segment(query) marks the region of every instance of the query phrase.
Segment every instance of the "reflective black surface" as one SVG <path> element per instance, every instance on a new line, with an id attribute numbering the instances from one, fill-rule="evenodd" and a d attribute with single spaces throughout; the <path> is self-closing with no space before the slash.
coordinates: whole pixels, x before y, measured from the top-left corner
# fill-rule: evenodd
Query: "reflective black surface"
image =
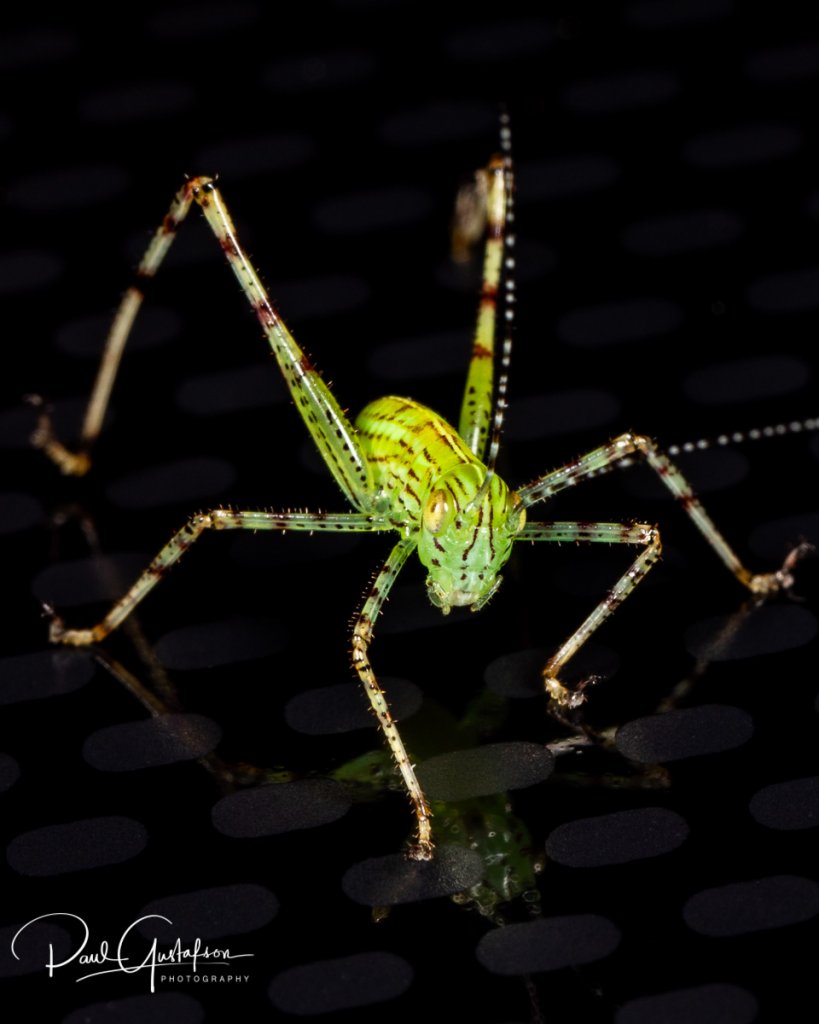
<path id="1" fill-rule="evenodd" d="M 552 776 L 526 778 L 526 751 L 567 738 L 538 697 L 538 667 L 626 567 L 623 551 L 543 546 L 518 550 L 490 608 L 445 619 L 427 603 L 420 568 L 406 569 L 379 624 L 372 652 L 417 760 L 492 743 L 485 762 L 530 785 L 438 814 L 449 842 L 435 871 L 416 871 L 400 857 L 412 820 L 401 791 L 390 792 L 377 733 L 358 713 L 348 654 L 348 621 L 389 543 L 387 537 L 207 536 L 141 609 L 135 628 L 105 642 L 102 657 L 48 648 L 39 602 L 51 601 L 72 625 L 88 625 L 192 512 L 214 506 L 342 509 L 211 236 L 193 217 L 159 277 L 125 363 L 92 474 L 66 481 L 26 444 L 35 416 L 18 398 L 33 391 L 51 398 L 66 429 L 76 428 L 110 312 L 184 173 L 218 173 L 241 235 L 288 323 L 352 414 L 377 394 L 407 394 L 457 418 L 478 280 L 447 263 L 447 226 L 456 186 L 495 149 L 497 99 L 510 109 L 518 168 L 519 308 L 502 473 L 518 485 L 630 427 L 670 444 L 814 415 L 819 251 L 815 121 L 819 28 L 811 15 L 737 13 L 727 5 L 549 5 L 539 17 L 360 3 L 329 4 L 305 27 L 261 5 L 130 11 L 128 29 L 89 21 L 10 26 L 0 52 L 9 80 L 0 126 L 8 188 L 1 274 L 7 402 L 1 419 L 4 658 L 0 663 L 0 776 L 4 849 L 0 974 L 41 1020 L 259 1021 L 297 1016 L 361 1022 L 418 1020 L 434 1011 L 458 1021 L 548 1021 L 785 1020 L 811 995 L 817 914 L 816 561 L 799 564 L 794 598 L 742 612 L 743 593 L 644 468 L 591 482 L 542 512 L 543 518 L 659 521 L 666 545 L 663 563 L 599 635 L 577 672 L 601 674 L 587 716 L 597 730 L 619 728 L 618 752 L 584 748 L 559 755 Z M 755 570 L 773 569 L 801 538 L 817 540 L 816 438 L 793 435 L 679 457 L 724 533 Z M 10 941 L 25 922 L 60 911 L 88 922 L 90 954 L 144 915 L 164 915 L 134 929 L 128 956 L 202 944 L 243 956 L 226 967 L 172 970 L 119 972 L 76 981 L 111 964 L 44 968 L 78 950 L 82 922 L 56 917 Z M 443 893 L 475 881 L 476 853 L 461 846 L 482 815 L 542 869 L 523 895 L 502 908 L 482 889 L 459 908 Z M 486 732 L 463 719 L 476 699 Z"/>

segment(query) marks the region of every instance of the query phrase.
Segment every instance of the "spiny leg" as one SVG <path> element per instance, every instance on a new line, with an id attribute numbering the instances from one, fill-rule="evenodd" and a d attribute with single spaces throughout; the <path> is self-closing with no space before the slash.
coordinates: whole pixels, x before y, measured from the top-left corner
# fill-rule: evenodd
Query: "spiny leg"
<path id="1" fill-rule="evenodd" d="M 406 559 L 417 544 L 414 538 L 401 539 L 377 575 L 353 627 L 352 644 L 353 664 L 360 678 L 401 775 L 414 809 L 417 825 L 416 843 L 409 850 L 410 858 L 416 860 L 430 860 L 433 854 L 430 807 L 422 790 L 389 709 L 385 695 L 371 666 L 368 653 L 373 634 L 374 623 Z"/>
<path id="2" fill-rule="evenodd" d="M 204 214 L 261 325 L 298 410 L 325 462 L 343 492 L 354 508 L 364 511 L 372 511 L 374 491 L 370 467 L 361 448 L 357 433 L 327 386 L 280 317 L 236 236 L 235 228 L 219 191 L 211 179 L 203 177 L 191 180 L 188 187 Z"/>
<path id="3" fill-rule="evenodd" d="M 643 458 L 656 473 L 694 523 L 706 540 L 733 575 L 755 595 L 766 596 L 793 585 L 792 569 L 796 561 L 810 549 L 807 545 L 800 545 L 790 553 L 778 571 L 753 575 L 744 565 L 720 532 L 695 495 L 691 486 L 680 471 L 649 437 L 632 433 L 625 433 L 603 446 L 521 488 L 517 492 L 523 504 L 527 507 L 550 497 L 590 476 L 604 472 L 634 455 Z"/>
<path id="4" fill-rule="evenodd" d="M 67 629 L 59 617 L 52 617 L 50 636 L 52 642 L 81 646 L 100 642 L 122 623 L 205 531 L 230 529 L 287 531 L 368 532 L 392 530 L 392 525 L 366 513 L 280 513 L 218 509 L 193 516 L 160 551 L 132 586 L 95 626 L 83 629 Z M 417 823 L 417 840 L 410 851 L 410 856 L 418 861 L 432 858 L 431 813 L 388 706 L 386 697 L 370 665 L 368 654 L 374 623 L 403 564 L 417 544 L 413 536 L 399 542 L 376 578 L 353 628 L 352 649 L 353 664 L 362 682 L 414 807 Z"/>
<path id="5" fill-rule="evenodd" d="M 85 413 L 78 449 L 73 452 L 56 436 L 50 414 L 40 399 L 34 398 L 40 410 L 37 428 L 31 439 L 33 445 L 43 450 L 64 474 L 82 476 L 91 466 L 91 450 L 99 435 L 125 346 L 144 298 L 144 286 L 156 273 L 176 237 L 177 228 L 189 212 L 193 199 L 187 183 L 176 195 L 166 216 L 154 235 L 137 268 L 134 281 L 125 293 L 116 312 L 106 339 L 100 364 Z"/>
<path id="6" fill-rule="evenodd" d="M 126 294 L 114 319 L 86 415 L 79 452 L 72 453 L 56 438 L 47 413 L 43 411 L 32 443 L 44 450 L 65 473 L 83 474 L 90 465 L 89 450 L 99 432 L 125 343 L 142 300 L 141 281 L 154 276 L 170 246 L 178 228 L 195 201 L 200 206 L 265 333 L 296 405 L 328 467 L 351 504 L 361 511 L 371 510 L 373 493 L 371 473 L 354 429 L 329 390 L 278 314 L 237 238 L 234 225 L 217 188 L 210 178 L 199 177 L 189 180 L 177 194 L 168 213 L 149 246 L 137 272 L 138 281 Z"/>
<path id="7" fill-rule="evenodd" d="M 575 709 L 585 700 L 583 686 L 573 691 L 560 682 L 559 675 L 561 670 L 603 623 L 632 592 L 659 559 L 661 551 L 660 535 L 656 527 L 641 523 L 596 523 L 536 522 L 526 524 L 516 536 L 516 540 L 559 542 L 575 542 L 641 545 L 645 548 L 617 581 L 605 597 L 551 657 L 543 669 L 544 685 L 559 718 L 563 709 Z"/>
<path id="8" fill-rule="evenodd" d="M 230 529 L 287 531 L 368 532 L 390 529 L 388 525 L 365 513 L 281 513 L 218 509 L 193 516 L 158 553 L 146 569 L 123 596 L 95 626 L 83 629 L 67 629 L 59 617 L 52 617 L 49 640 L 69 645 L 81 646 L 100 642 L 122 623 L 191 546 L 205 531 Z"/>

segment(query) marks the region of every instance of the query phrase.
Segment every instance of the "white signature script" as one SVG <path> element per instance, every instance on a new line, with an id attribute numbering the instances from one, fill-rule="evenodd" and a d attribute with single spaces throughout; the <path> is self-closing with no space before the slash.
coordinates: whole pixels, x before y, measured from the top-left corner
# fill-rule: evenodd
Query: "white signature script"
<path id="1" fill-rule="evenodd" d="M 149 973 L 151 992 L 155 992 L 156 971 L 158 967 L 182 964 L 195 974 L 201 961 L 209 968 L 230 965 L 232 960 L 249 957 L 254 954 L 232 954 L 228 948 L 210 948 L 197 938 L 190 945 L 184 945 L 179 938 L 166 949 L 160 951 L 157 938 L 150 941 L 147 951 L 134 952 L 139 936 L 134 934 L 137 927 L 144 922 L 155 919 L 171 924 L 170 919 L 158 914 L 146 915 L 135 920 L 123 931 L 115 946 L 103 939 L 96 949 L 89 949 L 90 929 L 84 919 L 71 913 L 57 912 L 36 917 L 18 929 L 11 941 L 11 953 L 16 959 L 20 958 L 15 948 L 17 941 L 26 929 L 37 922 L 63 917 L 79 922 L 84 933 L 80 946 L 64 959 L 56 961 L 54 947 L 49 942 L 47 958 L 44 965 L 51 979 L 56 971 L 73 963 L 80 967 L 98 966 L 104 968 L 77 976 L 76 981 L 113 973 L 134 974 L 146 969 Z"/>

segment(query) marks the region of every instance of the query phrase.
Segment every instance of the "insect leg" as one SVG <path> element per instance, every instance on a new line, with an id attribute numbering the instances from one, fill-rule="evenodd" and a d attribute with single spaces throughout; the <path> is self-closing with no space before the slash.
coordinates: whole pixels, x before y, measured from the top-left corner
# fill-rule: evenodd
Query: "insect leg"
<path id="1" fill-rule="evenodd" d="M 365 512 L 372 508 L 373 488 L 371 472 L 354 429 L 330 391 L 280 317 L 238 240 L 233 222 L 213 181 L 205 176 L 188 180 L 177 194 L 168 213 L 149 246 L 137 272 L 138 281 L 127 292 L 115 317 L 86 414 L 79 452 L 71 453 L 55 436 L 47 413 L 42 410 L 38 428 L 33 437 L 33 445 L 43 449 L 64 472 L 80 475 L 90 467 L 89 449 L 98 435 L 127 337 L 142 301 L 141 281 L 154 276 L 193 202 L 200 206 L 263 329 L 296 405 L 328 467 L 353 507 Z"/>
<path id="2" fill-rule="evenodd" d="M 100 364 L 85 413 L 77 451 L 69 450 L 55 434 L 50 414 L 40 399 L 35 400 L 40 409 L 37 428 L 31 439 L 34 446 L 43 450 L 64 474 L 82 476 L 91 466 L 90 452 L 100 432 L 125 345 L 144 298 L 144 283 L 154 277 L 175 238 L 178 227 L 189 212 L 193 199 L 187 184 L 176 195 L 162 223 L 155 233 L 137 268 L 134 281 L 125 293 L 116 312 L 106 339 Z"/>
<path id="3" fill-rule="evenodd" d="M 519 489 L 517 493 L 525 506 L 544 500 L 590 476 L 604 472 L 634 456 L 644 459 L 656 473 L 694 523 L 714 551 L 736 578 L 754 594 L 765 596 L 790 587 L 793 583 L 792 570 L 795 562 L 810 549 L 804 544 L 791 551 L 778 571 L 754 574 L 747 569 L 722 535 L 696 496 L 691 486 L 680 471 L 649 437 L 632 433 L 625 433 L 599 448 Z"/>
<path id="4" fill-rule="evenodd" d="M 417 825 L 416 841 L 410 849 L 409 856 L 415 860 L 428 860 L 432 858 L 433 844 L 431 826 L 431 812 L 388 706 L 385 694 L 376 677 L 369 660 L 368 650 L 372 640 L 374 623 L 404 562 L 416 544 L 415 537 L 399 541 L 374 579 L 370 591 L 354 624 L 352 638 L 352 650 L 353 664 L 360 678 L 402 778 L 414 809 Z"/>
<path id="5" fill-rule="evenodd" d="M 329 389 L 295 340 L 276 310 L 249 259 L 239 243 L 233 223 L 219 191 L 211 179 L 200 176 L 187 183 L 193 198 L 199 204 L 267 338 L 295 404 L 326 464 L 350 503 L 361 511 L 371 510 L 374 490 L 370 468 L 361 448 L 356 431 L 343 412 Z"/>
<path id="6" fill-rule="evenodd" d="M 580 705 L 585 699 L 582 689 L 572 690 L 559 681 L 559 672 L 602 624 L 633 591 L 659 559 L 661 551 L 660 535 L 656 527 L 641 523 L 595 523 L 535 522 L 525 525 L 515 539 L 519 540 L 561 542 L 595 542 L 637 545 L 643 545 L 644 549 L 580 626 L 568 638 L 547 662 L 543 670 L 544 685 L 551 700 L 558 709 L 565 708 L 571 709 Z"/>
<path id="7" fill-rule="evenodd" d="M 338 532 L 371 532 L 391 528 L 373 517 L 362 513 L 280 513 L 218 509 L 193 516 L 158 553 L 146 569 L 123 596 L 95 626 L 83 629 L 67 629 L 59 617 L 53 616 L 50 627 L 50 641 L 57 643 L 79 646 L 100 642 L 122 623 L 192 545 L 205 531 L 232 529 L 286 531 L 290 530 Z"/>

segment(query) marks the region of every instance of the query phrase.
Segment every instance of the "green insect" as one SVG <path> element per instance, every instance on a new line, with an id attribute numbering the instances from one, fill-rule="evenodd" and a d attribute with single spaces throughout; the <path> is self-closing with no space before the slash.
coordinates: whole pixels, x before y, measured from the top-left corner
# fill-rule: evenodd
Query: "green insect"
<path id="1" fill-rule="evenodd" d="M 414 550 L 426 568 L 429 599 L 445 614 L 458 605 L 480 610 L 495 593 L 515 541 L 581 542 L 631 545 L 640 549 L 633 562 L 593 611 L 547 662 L 543 670 L 544 687 L 553 710 L 562 715 L 584 702 L 583 688 L 569 689 L 559 679 L 564 666 L 646 575 L 661 555 L 660 535 L 655 526 L 644 523 L 527 521 L 527 510 L 591 476 L 633 457 L 643 458 L 665 484 L 728 568 L 755 595 L 767 595 L 791 586 L 797 548 L 778 571 L 756 575 L 747 570 L 715 526 L 680 472 L 648 437 L 629 432 L 514 491 L 495 472 L 505 409 L 514 309 L 513 170 L 508 122 L 501 123 L 501 150 L 458 196 L 453 238 L 455 250 L 463 252 L 485 236 L 482 291 L 458 429 L 430 409 L 410 399 L 390 396 L 374 400 L 351 423 L 282 320 L 241 246 L 219 190 L 209 177 L 187 180 L 149 246 L 114 319 L 86 415 L 79 451 L 70 451 L 56 436 L 46 409 L 42 409 L 34 441 L 65 473 L 81 475 L 90 467 L 90 449 L 98 435 L 126 340 L 143 299 L 139 282 L 154 276 L 193 203 L 201 208 L 264 331 L 297 408 L 327 466 L 354 511 L 282 513 L 217 509 L 193 516 L 162 549 L 127 592 L 94 627 L 67 629 L 59 617 L 51 618 L 51 641 L 78 646 L 99 642 L 121 624 L 205 530 L 395 532 L 399 537 L 371 586 L 352 628 L 352 659 L 413 806 L 417 831 L 408 853 L 415 860 L 430 860 L 434 847 L 430 808 L 368 656 L 375 623 L 404 563 Z"/>

